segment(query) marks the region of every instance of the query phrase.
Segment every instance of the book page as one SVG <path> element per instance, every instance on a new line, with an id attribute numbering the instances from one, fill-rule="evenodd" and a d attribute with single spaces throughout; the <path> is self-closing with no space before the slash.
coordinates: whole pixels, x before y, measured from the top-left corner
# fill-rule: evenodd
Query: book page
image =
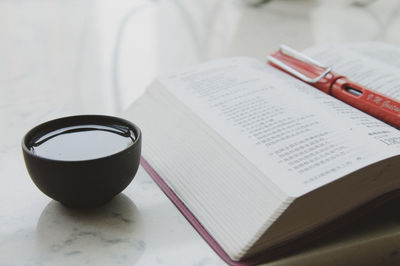
<path id="1" fill-rule="evenodd" d="M 333 71 L 346 76 L 351 80 L 364 86 L 395 99 L 400 100 L 400 50 L 392 45 L 376 42 L 366 42 L 362 43 L 354 43 L 338 45 L 324 45 L 311 48 L 306 50 L 305 53 L 324 64 L 333 66 Z"/>
<path id="2" fill-rule="evenodd" d="M 400 154 L 400 135 L 399 131 L 374 118 L 369 116 L 266 64 L 254 59 L 241 57 L 220 60 L 191 67 L 182 72 L 162 77 L 159 80 L 166 88 L 227 141 L 285 193 L 297 197 L 363 167 L 386 158 Z"/>

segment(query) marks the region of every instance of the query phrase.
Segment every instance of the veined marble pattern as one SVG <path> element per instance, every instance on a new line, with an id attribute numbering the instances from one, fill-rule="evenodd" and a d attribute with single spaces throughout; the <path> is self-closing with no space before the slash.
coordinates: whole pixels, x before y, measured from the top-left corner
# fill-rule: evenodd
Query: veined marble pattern
<path id="1" fill-rule="evenodd" d="M 259 1 L 221 0 L 148 0 L 122 1 L 36 0 L 28 1 L 2 0 L 0 6 L 0 181 L 0 265 L 224 265 L 223 261 L 213 252 L 141 168 L 130 186 L 110 203 L 98 209 L 87 211 L 71 210 L 45 196 L 34 186 L 25 169 L 20 146 L 21 138 L 33 125 L 58 117 L 75 114 L 94 113 L 117 115 L 142 93 L 145 87 L 158 73 L 175 70 L 202 61 L 228 55 L 247 55 L 262 59 L 282 43 L 301 49 L 316 43 L 373 40 L 381 40 L 400 45 L 400 29 L 399 2 L 395 0 L 358 1 L 276 0 L 254 8 Z"/>

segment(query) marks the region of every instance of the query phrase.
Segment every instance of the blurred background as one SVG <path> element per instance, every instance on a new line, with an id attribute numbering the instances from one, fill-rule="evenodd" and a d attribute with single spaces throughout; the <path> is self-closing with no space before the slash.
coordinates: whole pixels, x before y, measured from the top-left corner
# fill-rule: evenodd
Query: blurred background
<path id="1" fill-rule="evenodd" d="M 38 106 L 37 110 L 44 106 L 43 112 L 28 115 L 36 115 L 35 119 L 43 120 L 61 114 L 76 113 L 100 113 L 117 114 L 126 108 L 158 74 L 173 71 L 203 61 L 224 56 L 245 55 L 263 59 L 283 42 L 299 50 L 320 43 L 355 41 L 380 40 L 396 44 L 400 44 L 400 2 L 396 0 L 273 0 L 269 1 L 257 0 L 132 0 L 128 1 L 90 0 L 1 0 L 0 8 L 0 102 L 3 107 L 11 104 Z M 48 103 L 51 98 L 51 108 L 47 109 Z"/>

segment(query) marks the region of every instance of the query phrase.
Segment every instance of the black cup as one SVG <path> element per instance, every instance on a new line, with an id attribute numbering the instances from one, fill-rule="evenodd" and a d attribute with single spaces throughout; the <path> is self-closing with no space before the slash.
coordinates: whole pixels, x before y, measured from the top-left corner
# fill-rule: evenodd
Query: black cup
<path id="1" fill-rule="evenodd" d="M 84 208 L 89 208 L 99 206 L 109 201 L 128 186 L 137 172 L 140 161 L 141 149 L 141 131 L 136 125 L 126 120 L 116 117 L 96 115 L 82 115 L 62 118 L 50 121 L 39 125 L 30 130 L 24 137 L 22 143 L 22 149 L 27 169 L 32 180 L 41 191 L 53 199 L 71 207 Z M 63 128 L 70 127 L 88 125 L 89 124 L 103 126 L 120 126 L 129 128 L 134 135 L 133 143 L 124 149 L 113 154 L 98 158 L 82 160 L 62 160 L 42 157 L 31 150 L 32 142 L 49 133 Z"/>

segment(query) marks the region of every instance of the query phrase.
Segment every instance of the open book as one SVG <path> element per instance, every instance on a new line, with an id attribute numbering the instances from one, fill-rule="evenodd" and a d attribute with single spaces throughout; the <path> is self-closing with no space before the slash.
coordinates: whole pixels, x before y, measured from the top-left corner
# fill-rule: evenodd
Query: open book
<path id="1" fill-rule="evenodd" d="M 124 116 L 139 125 L 143 132 L 143 157 L 142 164 L 169 197 L 213 248 L 229 263 L 255 263 L 276 257 L 299 245 L 309 236 L 317 236 L 327 227 L 367 203 L 389 195 L 400 188 L 400 131 L 258 60 L 245 57 L 235 57 L 213 61 L 190 67 L 180 72 L 160 77 L 149 86 L 145 94 L 128 109 Z M 352 80 L 393 98 L 400 99 L 400 50 L 388 45 L 377 43 L 317 47 L 307 50 L 306 54 L 326 64 L 332 64 L 335 72 L 348 76 Z"/>

